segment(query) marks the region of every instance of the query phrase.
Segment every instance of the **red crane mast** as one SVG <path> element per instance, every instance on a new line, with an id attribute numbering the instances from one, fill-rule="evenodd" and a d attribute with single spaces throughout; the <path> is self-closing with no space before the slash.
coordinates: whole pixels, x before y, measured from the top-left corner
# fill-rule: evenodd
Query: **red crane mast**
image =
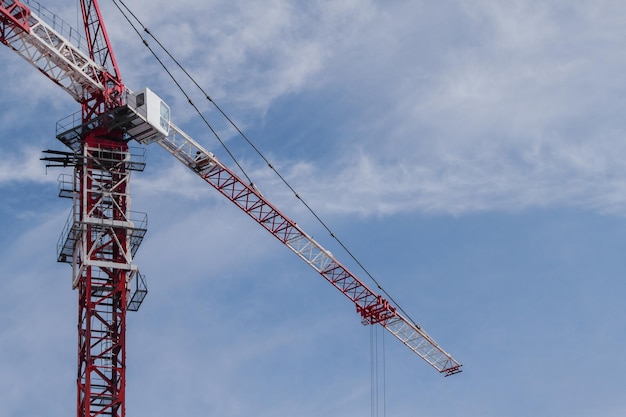
<path id="1" fill-rule="evenodd" d="M 98 4 L 96 0 L 81 0 L 80 2 L 89 56 L 93 61 L 102 66 L 102 71 L 95 74 L 104 88 L 93 93 L 83 105 L 83 121 L 102 115 L 109 111 L 122 105 L 125 88 L 122 82 L 121 77 L 113 51 L 106 31 Z"/>
<path id="2" fill-rule="evenodd" d="M 75 31 L 33 0 L 0 0 L 0 42 L 12 49 L 72 96 L 81 106 L 80 115 L 73 115 L 57 123 L 57 137 L 72 152 L 48 151 L 49 166 L 75 166 L 72 177 L 62 176 L 60 196 L 73 199 L 73 207 L 58 248 L 58 261 L 72 264 L 72 284 L 79 296 L 78 325 L 77 415 L 81 417 L 94 416 L 125 417 L 126 313 L 138 309 L 147 293 L 144 280 L 132 259 L 146 232 L 146 214 L 130 211 L 129 185 L 131 172 L 143 170 L 145 164 L 142 154 L 131 154 L 128 143 L 131 139 L 146 145 L 155 142 L 241 209 L 303 260 L 355 304 L 363 324 L 379 324 L 438 371 L 447 376 L 460 372 L 461 365 L 416 324 L 404 316 L 388 300 L 374 292 L 330 253 L 275 207 L 254 187 L 241 179 L 214 156 L 170 121 L 169 107 L 148 88 L 134 94 L 123 85 L 97 0 L 80 0 L 87 48 L 79 49 Z"/>
<path id="3" fill-rule="evenodd" d="M 100 416 L 125 417 L 126 355 L 126 315 L 128 308 L 137 308 L 145 294 L 145 286 L 131 295 L 129 291 L 131 281 L 144 282 L 131 258 L 145 231 L 131 220 L 129 190 L 130 172 L 142 166 L 133 163 L 124 131 L 108 123 L 111 114 L 123 104 L 125 89 L 102 20 L 97 0 L 81 0 L 81 6 L 87 41 L 87 53 L 74 47 L 64 33 L 49 25 L 32 10 L 47 11 L 37 3 L 28 1 L 29 7 L 19 1 L 3 0 L 0 9 L 0 41 L 13 49 L 72 95 L 81 105 L 81 118 L 73 117 L 70 130 L 63 142 L 73 150 L 74 173 L 71 181 L 66 181 L 60 195 L 73 198 L 73 210 L 64 232 L 65 238 L 59 252 L 59 261 L 71 263 L 73 271 L 72 284 L 78 291 L 78 340 L 77 417 Z"/>

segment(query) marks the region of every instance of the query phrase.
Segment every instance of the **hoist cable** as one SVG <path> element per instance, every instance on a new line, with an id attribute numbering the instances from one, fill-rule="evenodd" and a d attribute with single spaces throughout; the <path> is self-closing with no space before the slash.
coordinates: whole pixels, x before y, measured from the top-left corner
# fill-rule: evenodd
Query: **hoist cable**
<path id="1" fill-rule="evenodd" d="M 376 332 L 377 327 L 371 325 L 370 330 L 370 398 L 370 403 L 371 409 L 370 413 L 371 417 L 376 417 L 377 405 L 377 380 L 378 382 L 377 373 L 377 367 L 376 363 L 377 353 L 377 347 L 376 343 L 377 339 Z"/>
<path id="2" fill-rule="evenodd" d="M 386 355 L 385 336 L 385 332 L 381 332 L 382 336 L 381 340 L 382 344 L 382 380 L 383 388 L 382 399 L 383 403 L 382 405 L 383 413 L 383 417 L 386 417 Z"/>
<path id="3" fill-rule="evenodd" d="M 385 332 L 381 332 L 380 341 L 380 347 L 379 345 L 378 326 L 371 326 L 370 331 L 370 362 L 371 406 L 371 417 L 378 417 L 382 410 L 382 417 L 386 417 L 386 357 Z"/>
<path id="4" fill-rule="evenodd" d="M 122 0 L 112 0 L 115 5 L 137 34 L 144 44 L 167 73 L 185 96 L 190 105 L 193 107 L 236 164 L 251 185 L 254 184 L 232 153 L 221 139 L 218 134 L 208 122 L 201 112 L 162 61 L 153 50 L 137 28 L 131 23 L 129 17 L 121 10 L 118 1 L 123 7 L 136 21 L 141 27 L 144 32 L 148 34 L 176 65 L 189 79 L 248 144 L 255 152 L 304 206 L 309 212 L 350 257 L 364 272 L 374 283 L 376 286 L 408 320 L 418 328 L 420 327 L 379 283 L 368 270 L 334 233 L 329 227 L 280 173 L 239 127 L 198 83 L 195 79 L 180 63 L 127 6 Z"/>

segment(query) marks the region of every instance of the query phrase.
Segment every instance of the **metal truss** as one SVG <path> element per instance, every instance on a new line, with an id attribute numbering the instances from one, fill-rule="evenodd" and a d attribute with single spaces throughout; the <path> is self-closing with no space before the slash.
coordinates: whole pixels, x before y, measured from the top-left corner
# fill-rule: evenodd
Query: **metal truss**
<path id="1" fill-rule="evenodd" d="M 363 324 L 380 324 L 399 340 L 433 367 L 447 376 L 460 372 L 461 365 L 446 352 L 419 326 L 399 313 L 389 301 L 372 291 L 329 252 L 299 227 L 296 223 L 285 216 L 276 208 L 252 185 L 247 184 L 209 152 L 176 126 L 170 123 L 170 136 L 155 141 L 163 148 L 235 204 L 269 232 L 278 239 L 354 303 L 357 311 L 361 316 Z"/>

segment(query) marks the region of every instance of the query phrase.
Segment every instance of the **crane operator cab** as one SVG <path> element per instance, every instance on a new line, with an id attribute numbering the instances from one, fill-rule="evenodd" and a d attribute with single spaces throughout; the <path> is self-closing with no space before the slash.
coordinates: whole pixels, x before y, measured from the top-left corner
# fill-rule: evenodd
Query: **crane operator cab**
<path id="1" fill-rule="evenodd" d="M 168 136 L 170 127 L 170 108 L 163 100 L 148 88 L 144 88 L 143 90 L 137 93 L 129 93 L 127 97 L 127 105 L 138 118 L 132 121 L 132 126 L 126 130 L 131 139 L 134 139 L 141 143 L 146 144 L 150 143 Z"/>

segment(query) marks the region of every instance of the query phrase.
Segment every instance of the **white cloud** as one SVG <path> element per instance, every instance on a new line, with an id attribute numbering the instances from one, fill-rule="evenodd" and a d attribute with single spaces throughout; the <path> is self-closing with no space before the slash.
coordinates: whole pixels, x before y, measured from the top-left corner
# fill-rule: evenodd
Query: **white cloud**
<path id="1" fill-rule="evenodd" d="M 364 33 L 369 45 L 354 43 L 345 48 L 356 47 L 351 56 L 363 58 L 354 74 L 361 83 L 351 82 L 345 85 L 344 95 L 372 99 L 360 101 L 344 128 L 342 156 L 332 162 L 332 171 L 327 163 L 318 163 L 306 178 L 316 178 L 303 188 L 321 192 L 320 188 L 338 190 L 321 200 L 336 201 L 335 208 L 380 213 L 413 210 L 452 213 L 498 210 L 511 211 L 530 207 L 575 206 L 602 212 L 624 213 L 624 200 L 616 197 L 622 192 L 625 172 L 618 156 L 624 151 L 618 112 L 609 103 L 619 102 L 621 62 L 615 57 L 620 55 L 612 39 L 621 37 L 623 29 L 611 23 L 620 6 L 610 3 L 589 9 L 549 4 L 535 7 L 522 2 L 500 7 L 490 2 L 466 4 L 427 36 L 420 36 L 420 23 L 409 26 L 409 19 L 402 18 L 417 12 L 417 7 L 404 2 L 393 19 L 378 18 L 374 23 L 375 33 Z M 440 40 L 443 31 L 460 32 L 447 44 L 440 45 L 437 58 L 442 66 L 432 67 L 431 39 Z M 385 36 L 392 36 L 397 44 L 385 50 L 374 47 L 384 45 Z M 351 61 L 339 60 L 333 67 L 357 68 Z M 375 77 L 386 80 L 386 84 L 364 84 Z M 394 58 L 402 63 L 401 67 L 394 66 Z M 453 25 L 461 17 L 463 25 Z"/>
<path id="2" fill-rule="evenodd" d="M 401 346 L 389 356 L 389 412 L 410 416 L 418 405 L 423 413 L 442 416 L 476 415 L 552 415 L 556 409 L 569 414 L 615 414 L 620 411 L 618 355 L 623 346 L 623 325 L 615 318 L 621 304 L 623 230 L 616 218 L 569 212 L 571 206 L 601 213 L 624 214 L 626 177 L 622 161 L 622 73 L 623 5 L 608 0 L 590 3 L 550 2 L 539 5 L 517 0 L 502 7 L 491 1 L 432 2 L 326 1 L 311 2 L 173 1 L 133 2 L 149 24 L 242 125 L 253 127 L 273 163 L 311 206 L 325 216 L 342 215 L 341 232 L 348 231 L 373 269 L 384 271 L 395 280 L 383 286 L 402 288 L 401 299 L 413 302 L 426 328 L 466 365 L 466 374 L 443 379 Z M 149 212 L 149 231 L 135 261 L 148 279 L 149 295 L 138 314 L 129 315 L 129 359 L 128 408 L 155 416 L 203 412 L 224 415 L 362 415 L 369 410 L 367 340 L 363 340 L 354 307 L 283 246 L 196 177 L 161 154 L 149 156 L 147 171 L 133 175 L 133 209 Z M 29 212 L 21 223 L 5 216 L 4 252 L 0 256 L 0 310 L 4 325 L 0 330 L 0 350 L 4 356 L 0 400 L 8 413 L 69 414 L 75 407 L 76 302 L 67 265 L 54 265 L 54 245 L 66 216 L 46 202 L 34 209 L 14 204 L 19 194 L 3 200 L 12 213 Z M 38 189 L 56 176 L 40 177 L 43 128 L 52 131 L 62 91 L 54 86 L 38 89 L 49 81 L 4 50 L 0 64 L 4 82 L 0 101 L 3 129 L 0 186 Z M 169 98 L 176 94 L 159 67 L 146 64 L 146 55 L 116 14 L 105 15 L 125 79 L 133 89 L 148 84 Z M 301 224 L 297 201 L 262 164 L 245 160 L 263 194 Z M 196 137 L 191 113 L 183 109 L 184 99 L 173 99 L 177 122 Z M 267 134 L 271 123 L 288 112 L 291 118 L 279 135 Z M 50 0 L 49 8 L 64 7 L 70 22 L 74 15 L 64 0 Z M 535 401 L 510 408 L 518 391 Z M 577 389 L 575 403 L 567 400 L 569 386 Z M 550 374 L 555 363 L 561 364 L 558 379 Z M 580 337 L 591 337 L 595 343 L 574 343 Z M 23 75 L 9 67 L 22 64 Z"/>
<path id="3" fill-rule="evenodd" d="M 229 90 L 228 102 L 239 101 L 245 126 L 253 108 L 262 113 L 278 98 L 300 90 L 335 88 L 337 97 L 371 97 L 375 100 L 358 102 L 344 126 L 339 150 L 349 154 L 324 154 L 331 159 L 321 164 L 314 161 L 293 161 L 293 168 L 283 164 L 291 179 L 303 185 L 303 193 L 332 182 L 341 198 L 328 198 L 327 210 L 385 213 L 412 210 L 452 212 L 517 209 L 529 206 L 576 205 L 599 211 L 622 212 L 622 177 L 618 118 L 612 109 L 601 109 L 618 91 L 605 81 L 618 79 L 620 63 L 611 51 L 618 46 L 612 39 L 623 31 L 613 17 L 620 11 L 611 2 L 578 7 L 548 3 L 536 8 L 520 0 L 506 7 L 488 2 L 464 2 L 461 7 L 428 8 L 421 4 L 401 3 L 382 9 L 376 3 L 316 2 L 301 8 L 279 0 L 261 7 L 247 2 L 229 3 L 188 4 L 179 11 L 185 18 L 183 26 L 166 21 L 170 4 L 162 4 L 163 9 L 139 7 L 154 32 L 166 43 L 179 41 L 180 47 L 172 48 L 206 84 Z M 152 187 L 176 180 L 175 192 L 195 197 L 195 180 L 169 171 L 159 179 L 138 184 Z M 33 178 L 30 170 L 16 172 L 19 161 L 4 166 L 2 178 Z M 114 38 L 130 31 L 122 29 L 123 21 L 113 19 Z M 127 59 L 138 51 L 122 43 L 118 51 Z M 177 115 L 184 120 L 192 113 L 179 110 Z M 430 21 L 412 19 L 415 15 L 426 16 Z M 433 39 L 443 44 L 433 49 Z M 372 203 L 365 210 L 364 199 Z M 198 41 L 203 48 L 192 47 Z M 602 48 L 592 47 L 601 41 Z"/>
<path id="4" fill-rule="evenodd" d="M 2 365 L 3 377 L 0 383 L 0 399 L 4 412 L 10 415 L 20 414 L 27 403 L 30 412 L 57 415 L 69 412 L 73 409 L 71 401 L 61 402 L 51 401 L 51 397 L 56 398 L 64 397 L 71 398 L 73 374 L 72 368 L 75 363 L 75 295 L 70 288 L 69 269 L 66 265 L 56 264 L 54 251 L 59 227 L 64 221 L 65 214 L 49 213 L 49 219 L 42 223 L 32 222 L 30 229 L 13 237 L 12 246 L 4 247 L 0 257 L 0 316 L 4 320 L 0 333 L 0 350 L 3 355 Z M 33 390 L 47 393 L 42 396 L 31 396 Z M 67 275 L 63 278 L 64 271 Z"/>
<path id="5" fill-rule="evenodd" d="M 18 182 L 25 182 L 48 183 L 56 182 L 57 178 L 55 175 L 46 175 L 44 163 L 40 159 L 42 156 L 41 150 L 27 145 L 20 149 L 18 154 L 6 151 L 2 151 L 2 159 L 0 159 L 0 185 L 12 184 Z"/>

